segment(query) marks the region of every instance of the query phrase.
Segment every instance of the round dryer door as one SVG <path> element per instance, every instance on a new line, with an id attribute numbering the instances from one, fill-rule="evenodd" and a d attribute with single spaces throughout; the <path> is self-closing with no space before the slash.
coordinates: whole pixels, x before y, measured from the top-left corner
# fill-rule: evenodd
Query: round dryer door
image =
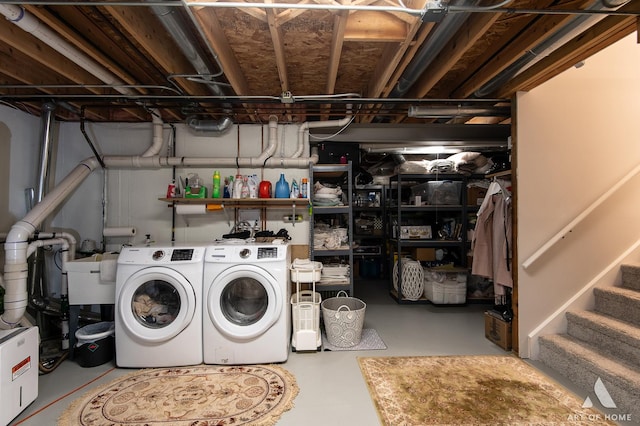
<path id="1" fill-rule="evenodd" d="M 209 318 L 220 332 L 229 337 L 239 339 L 252 339 L 266 332 L 279 318 L 282 313 L 284 304 L 282 286 L 288 283 L 279 283 L 265 270 L 252 265 L 242 265 L 228 268 L 210 283 L 207 298 L 207 307 Z"/>
<path id="2" fill-rule="evenodd" d="M 172 269 L 159 267 L 153 267 L 141 270 L 132 275 L 123 285 L 122 290 L 117 301 L 118 312 L 126 329 L 140 340 L 150 342 L 164 342 L 176 336 L 188 326 L 193 319 L 196 307 L 196 297 L 193 287 L 184 276 Z"/>

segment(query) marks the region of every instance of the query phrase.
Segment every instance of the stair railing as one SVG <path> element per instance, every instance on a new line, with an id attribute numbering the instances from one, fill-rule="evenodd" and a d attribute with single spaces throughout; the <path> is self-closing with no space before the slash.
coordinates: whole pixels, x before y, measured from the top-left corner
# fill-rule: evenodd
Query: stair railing
<path id="1" fill-rule="evenodd" d="M 587 208 L 583 211 L 551 238 L 542 246 L 521 264 L 525 270 L 528 268 L 557 243 L 573 231 L 573 229 L 609 198 L 614 194 L 624 185 L 633 178 L 640 172 L 640 165 L 638 165 L 617 183 L 610 188 Z"/>

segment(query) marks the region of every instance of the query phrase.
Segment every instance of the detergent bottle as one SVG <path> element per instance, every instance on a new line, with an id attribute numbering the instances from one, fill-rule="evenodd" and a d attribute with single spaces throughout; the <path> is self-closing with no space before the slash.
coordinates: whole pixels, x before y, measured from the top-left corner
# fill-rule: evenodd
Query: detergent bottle
<path id="1" fill-rule="evenodd" d="M 221 197 L 220 190 L 220 175 L 217 169 L 214 173 L 213 177 L 213 181 L 212 198 L 219 198 Z"/>

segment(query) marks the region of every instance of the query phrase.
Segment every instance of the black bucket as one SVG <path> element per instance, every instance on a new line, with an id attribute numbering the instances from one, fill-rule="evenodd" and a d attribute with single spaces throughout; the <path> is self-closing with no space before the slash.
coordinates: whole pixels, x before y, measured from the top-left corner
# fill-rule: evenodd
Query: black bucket
<path id="1" fill-rule="evenodd" d="M 115 352 L 114 322 L 100 322 L 85 326 L 77 330 L 75 334 L 77 342 L 74 352 L 74 358 L 79 365 L 83 367 L 93 367 L 101 365 L 112 360 Z"/>

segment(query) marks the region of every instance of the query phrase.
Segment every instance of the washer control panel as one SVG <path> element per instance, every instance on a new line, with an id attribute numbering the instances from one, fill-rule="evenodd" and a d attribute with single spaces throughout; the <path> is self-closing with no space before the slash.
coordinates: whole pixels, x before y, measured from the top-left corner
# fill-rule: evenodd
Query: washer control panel
<path id="1" fill-rule="evenodd" d="M 201 247 L 124 247 L 118 257 L 118 264 L 125 264 L 148 265 L 156 264 L 161 265 L 177 263 L 193 263 L 202 262 L 204 256 L 205 246 Z"/>

